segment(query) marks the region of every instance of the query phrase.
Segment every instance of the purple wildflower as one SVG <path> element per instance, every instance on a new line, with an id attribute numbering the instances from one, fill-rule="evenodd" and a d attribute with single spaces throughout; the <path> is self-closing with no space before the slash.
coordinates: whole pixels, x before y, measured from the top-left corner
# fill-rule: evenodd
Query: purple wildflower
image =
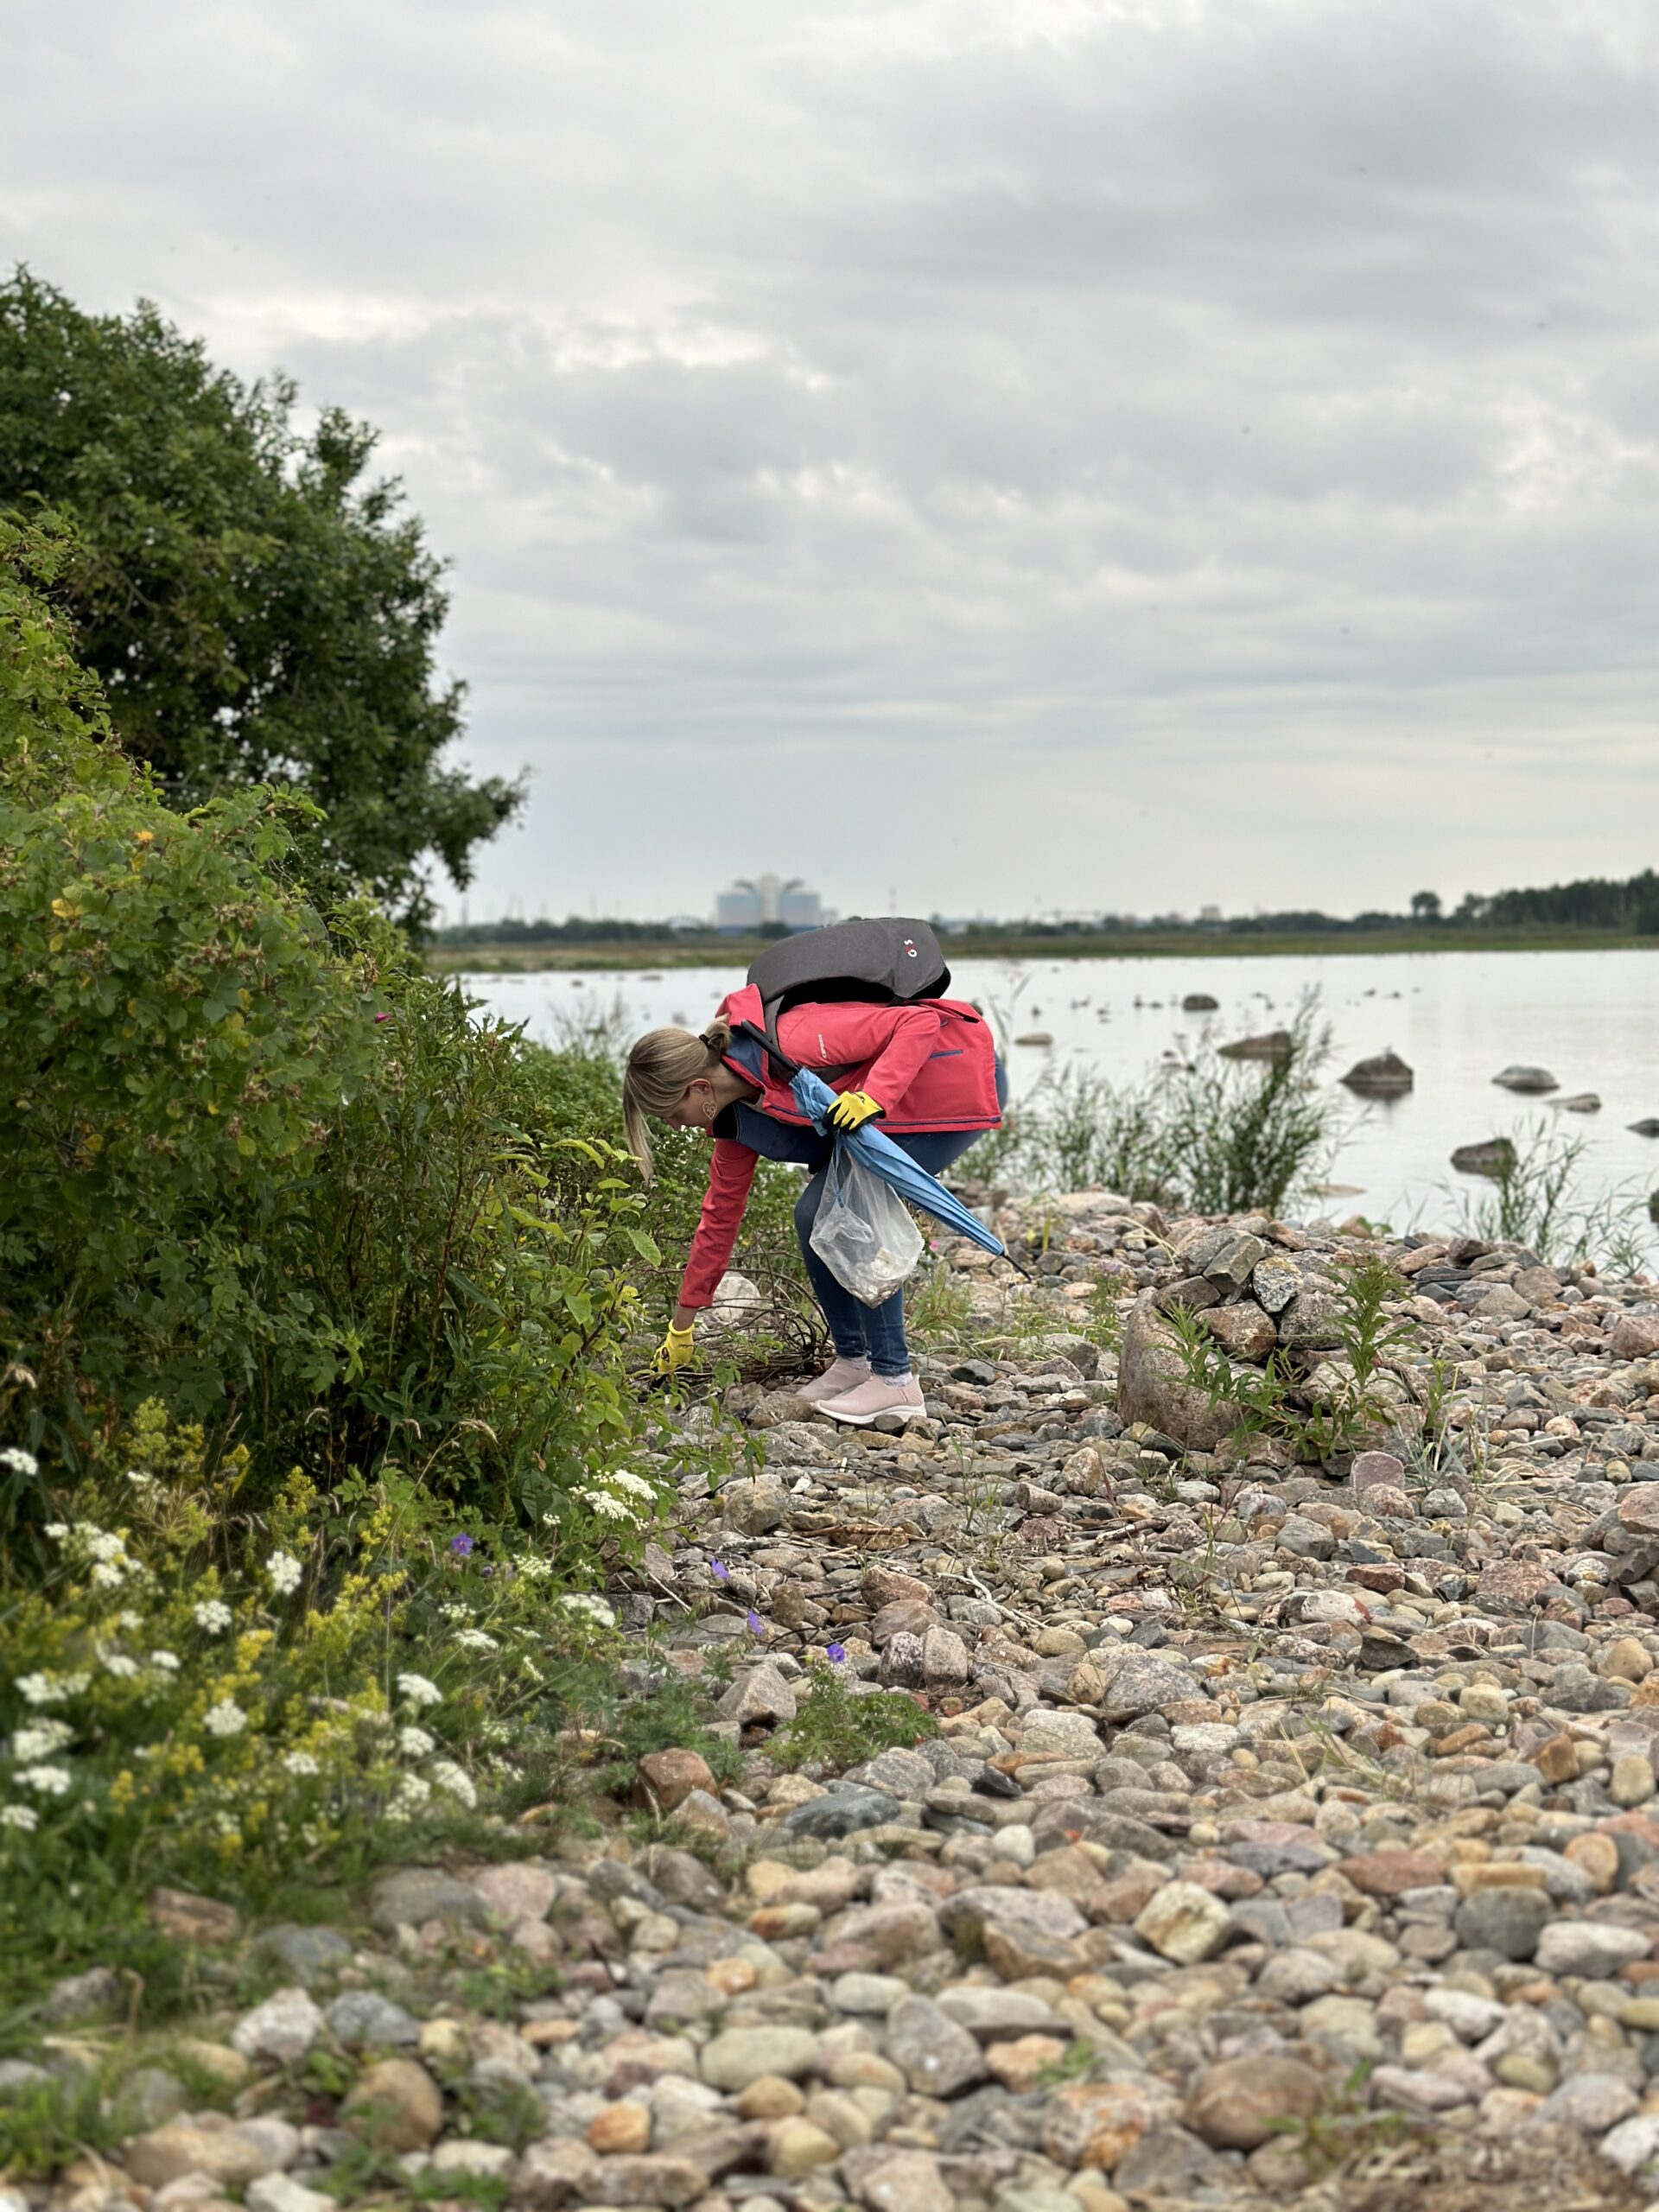
<path id="1" fill-rule="evenodd" d="M 723 1562 L 716 1558 L 710 1560 L 710 1572 L 713 1578 L 718 1582 L 723 1584 L 729 1580 L 729 1571 Z"/>
<path id="2" fill-rule="evenodd" d="M 747 1624 L 751 1634 L 759 1637 L 764 1632 L 764 1624 L 759 1613 L 754 1609 L 750 1609 L 747 1616 Z"/>
<path id="3" fill-rule="evenodd" d="M 842 1662 L 846 1657 L 845 1647 L 838 1643 L 832 1643 L 826 1646 L 825 1652 L 826 1657 L 830 1663 L 837 1665 Z"/>
<path id="4" fill-rule="evenodd" d="M 463 1557 L 470 1554 L 475 1548 L 474 1540 L 471 1535 L 463 1532 L 453 1537 L 448 1547 L 453 1554 Z"/>
<path id="5" fill-rule="evenodd" d="M 376 1014 L 373 1019 L 377 1025 L 388 1021 L 393 1017 L 390 1011 L 384 1011 Z"/>

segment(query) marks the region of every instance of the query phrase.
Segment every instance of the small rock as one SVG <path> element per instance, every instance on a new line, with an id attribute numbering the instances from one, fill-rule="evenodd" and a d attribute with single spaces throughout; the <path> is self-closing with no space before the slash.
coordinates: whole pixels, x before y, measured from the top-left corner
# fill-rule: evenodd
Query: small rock
<path id="1" fill-rule="evenodd" d="M 779 2026 L 728 2029 L 703 2047 L 701 2061 L 702 2078 L 712 2087 L 730 2092 L 740 2090 L 763 2075 L 774 2075 L 794 2080 L 817 2069 L 820 2049 L 818 2037 L 804 2029 Z"/>
<path id="2" fill-rule="evenodd" d="M 382 1875 L 373 1885 L 370 1906 L 370 1923 L 379 1932 L 392 1935 L 400 1925 L 420 1926 L 429 1921 L 460 1921 L 481 1927 L 488 1916 L 485 1899 L 477 1888 L 435 1868 L 404 1867 Z"/>
<path id="3" fill-rule="evenodd" d="M 1057 2163 L 1074 2170 L 1094 2166 L 1111 2173 L 1160 2118 L 1173 2115 L 1173 2099 L 1159 2088 L 1118 2082 L 1096 2084 L 1080 2083 L 1062 2088 L 1051 2097 L 1043 2114 L 1043 2148 Z"/>
<path id="4" fill-rule="evenodd" d="M 338 2212 L 336 2198 L 303 2185 L 285 2173 L 276 2172 L 260 2177 L 246 2186 L 244 2200 L 249 2212 Z"/>
<path id="5" fill-rule="evenodd" d="M 926 1998 L 911 1995 L 894 2006 L 887 2021 L 887 2055 L 904 2074 L 912 2091 L 921 2094 L 947 2098 L 987 2076 L 986 2062 L 976 2038 Z"/>
<path id="6" fill-rule="evenodd" d="M 1188 2099 L 1186 2124 L 1205 2142 L 1217 2148 L 1254 2149 L 1293 2120 L 1309 2119 L 1325 2100 L 1325 2084 L 1313 2069 L 1295 2060 L 1264 2055 L 1212 2063 L 1198 2076 Z"/>
<path id="7" fill-rule="evenodd" d="M 796 1719 L 798 1708 L 795 1693 L 772 1662 L 763 1661 L 738 1676 L 718 1704 L 721 1718 L 744 1726 L 786 1722 Z"/>
<path id="8" fill-rule="evenodd" d="M 429 2074 L 415 2059 L 392 2056 L 367 2068 L 351 2089 L 341 2107 L 342 2120 L 379 2146 L 396 2154 L 428 2147 L 441 2133 L 443 2116 L 442 2096 Z"/>
<path id="9" fill-rule="evenodd" d="M 1183 1966 L 1195 1965 L 1213 1955 L 1230 1935 L 1232 1922 L 1225 1904 L 1212 1892 L 1190 1882 L 1176 1881 L 1165 1884 L 1151 1898 L 1134 1923 L 1135 1931 L 1164 1957 Z"/>
<path id="10" fill-rule="evenodd" d="M 601 2154 L 638 2154 L 650 2149 L 652 2124 L 651 2112 L 645 2105 L 626 2100 L 605 2106 L 587 2126 L 584 2139 L 591 2149 Z"/>
<path id="11" fill-rule="evenodd" d="M 1278 1333 L 1274 1322 L 1261 1306 L 1249 1300 L 1211 1308 L 1201 1315 L 1201 1324 L 1232 1357 L 1261 1363 L 1277 1345 Z"/>
<path id="12" fill-rule="evenodd" d="M 1533 1095 L 1544 1093 L 1559 1088 L 1558 1081 L 1549 1071 L 1540 1066 L 1524 1064 L 1510 1064 L 1492 1078 L 1493 1083 L 1517 1093 Z"/>
<path id="13" fill-rule="evenodd" d="M 1656 1779 L 1652 1762 L 1645 1754 L 1626 1753 L 1615 1759 L 1609 1783 L 1610 1792 L 1616 1804 L 1626 1808 L 1632 1808 L 1646 1802 L 1656 1794 Z"/>
<path id="14" fill-rule="evenodd" d="M 249 2059 L 266 2058 L 282 2066 L 296 2066 L 325 2032 L 325 2018 L 304 1988 L 292 1987 L 279 1991 L 241 2017 L 231 2033 L 232 2048 Z"/>
<path id="15" fill-rule="evenodd" d="M 244 2188 L 272 2169 L 273 2161 L 266 2149 L 234 2128 L 204 2128 L 184 2123 L 172 2123 L 130 2139 L 124 2148 L 123 2159 L 129 2177 L 145 2187 L 156 2190 L 187 2174 L 200 2173 L 222 2188 Z"/>
<path id="16" fill-rule="evenodd" d="M 402 2006 L 373 1990 L 351 1990 L 336 1996 L 325 2009 L 324 2017 L 328 2030 L 336 2040 L 348 2050 L 413 2048 L 419 2039 L 419 2023 Z"/>
<path id="17" fill-rule="evenodd" d="M 956 2212 L 957 2198 L 942 2177 L 938 2161 L 931 2152 L 877 2145 L 846 2151 L 841 2160 L 841 2171 L 855 2199 L 869 2212 Z"/>
<path id="18" fill-rule="evenodd" d="M 1459 1941 L 1468 1949 L 1494 1951 L 1505 1959 L 1517 1961 L 1532 1959 L 1552 1915 L 1549 1900 L 1541 1889 L 1503 1888 L 1481 1891 L 1464 1900 L 1456 1909 L 1453 1923 Z"/>
<path id="19" fill-rule="evenodd" d="M 1587 1921 L 1557 1919 L 1544 1929 L 1535 1947 L 1535 1961 L 1541 1970 L 1552 1974 L 1605 1979 L 1616 1974 L 1622 1967 L 1649 1955 L 1649 1936 L 1639 1930 Z"/>
<path id="20" fill-rule="evenodd" d="M 799 2179 L 818 2169 L 836 2163 L 842 2147 L 828 2133 L 806 2116 L 795 2116 L 779 2122 L 772 2134 L 768 2159 L 770 2171 L 784 2179 Z"/>
<path id="21" fill-rule="evenodd" d="M 152 1919 L 165 1932 L 179 1941 L 201 1946 L 219 1945 L 235 1941 L 240 1932 L 240 1916 L 232 1906 L 196 1893 L 159 1886 L 149 1894 L 149 1906 Z"/>
<path id="22" fill-rule="evenodd" d="M 544 1920 L 558 1893 L 557 1878 L 547 1868 L 520 1861 L 487 1866 L 472 1878 L 472 1883 L 493 1916 L 507 1923 Z"/>
<path id="23" fill-rule="evenodd" d="M 1390 1049 L 1357 1062 L 1340 1080 L 1358 1096 L 1371 1097 L 1397 1097 L 1412 1091 L 1414 1074 L 1409 1065 L 1396 1053 Z"/>

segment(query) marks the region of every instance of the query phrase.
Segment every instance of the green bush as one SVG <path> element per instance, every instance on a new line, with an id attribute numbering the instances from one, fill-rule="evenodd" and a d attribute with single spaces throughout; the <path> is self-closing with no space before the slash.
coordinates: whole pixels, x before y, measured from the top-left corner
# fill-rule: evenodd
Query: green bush
<path id="1" fill-rule="evenodd" d="M 614 1085 L 596 1063 L 527 1048 L 514 1027 L 472 1019 L 459 994 L 422 973 L 394 933 L 365 907 L 319 918 L 290 885 L 286 804 L 254 791 L 180 815 L 112 743 L 97 689 L 77 668 L 44 593 L 65 553 L 63 540 L 0 523 L 0 1050 L 7 1070 L 0 1128 L 10 1171 L 0 1190 L 4 1429 L 29 1455 L 77 1471 L 134 1404 L 152 1396 L 205 1425 L 214 1452 L 238 1435 L 250 1449 L 246 1502 L 257 1510 L 296 1461 L 324 1490 L 390 1459 L 496 1516 L 583 1524 L 576 1497 L 594 1469 L 624 1464 L 636 1449 L 642 1416 L 626 1372 L 639 1301 L 664 1272 L 645 1218 L 690 1203 L 679 1181 L 648 1201 L 623 1158 L 594 1133 L 615 1125 Z M 45 1517 L 44 1493 L 13 1471 L 0 1491 L 10 1522 Z"/>

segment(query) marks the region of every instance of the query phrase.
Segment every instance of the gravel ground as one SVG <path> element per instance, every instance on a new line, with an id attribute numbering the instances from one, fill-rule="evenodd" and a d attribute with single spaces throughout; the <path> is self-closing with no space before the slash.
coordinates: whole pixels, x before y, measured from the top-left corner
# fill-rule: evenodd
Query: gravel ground
<path id="1" fill-rule="evenodd" d="M 766 1447 L 760 1475 L 684 1501 L 679 1538 L 611 1595 L 626 1629 L 658 1624 L 680 1670 L 731 1666 L 720 1729 L 744 1755 L 741 1785 L 723 1789 L 690 1749 L 642 1761 L 639 1794 L 672 1819 L 676 1842 L 630 1843 L 620 1828 L 512 1866 L 399 1870 L 375 1891 L 372 1936 L 281 1929 L 260 1937 L 289 1985 L 195 2046 L 191 2065 L 238 2085 L 232 2111 L 196 2110 L 180 2078 L 155 2068 L 148 2127 L 113 2162 L 81 2159 L 52 2185 L 54 2205 L 322 2212 L 330 2173 L 348 2202 L 414 2194 L 519 2205 L 955 2212 L 1121 2212 L 1125 2205 L 1296 2202 L 1325 2212 L 1468 2212 L 1544 2183 L 1553 2212 L 1659 2196 L 1659 1292 L 1544 1267 L 1518 1248 L 1267 1221 L 1184 1222 L 1094 1192 L 1005 1217 L 1039 1287 L 962 1249 L 957 1351 L 921 1362 L 931 1418 L 899 1435 L 835 1429 L 787 1392 L 740 1389 L 728 1404 Z M 1179 1303 L 1240 1363 L 1287 1362 L 1310 1409 L 1351 1385 L 1338 1318 L 1344 1265 L 1379 1254 L 1399 1277 L 1370 1433 L 1313 1465 L 1270 1435 L 1248 1440 L 1176 1371 L 1163 1313 Z M 836 1771 L 784 1771 L 768 1747 L 823 1665 L 859 1686 L 909 1691 L 938 1723 L 936 1737 Z M 483 2012 L 463 1997 L 462 1966 L 559 1963 L 564 1986 Z M 333 2093 L 294 2088 L 312 2053 L 334 2064 Z"/>

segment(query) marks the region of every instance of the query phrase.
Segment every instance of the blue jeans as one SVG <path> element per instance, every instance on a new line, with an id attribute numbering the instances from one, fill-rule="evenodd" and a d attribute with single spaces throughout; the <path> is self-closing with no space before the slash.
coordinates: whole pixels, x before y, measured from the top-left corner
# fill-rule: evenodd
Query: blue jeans
<path id="1" fill-rule="evenodd" d="M 902 1287 L 875 1308 L 866 1305 L 840 1282 L 811 1248 L 810 1237 L 828 1173 L 831 1148 L 815 1133 L 774 1121 L 742 1103 L 736 1109 L 738 1136 L 765 1156 L 815 1167 L 793 1210 L 796 1231 L 810 1285 L 823 1313 L 837 1355 L 852 1360 L 868 1357 L 874 1374 L 890 1379 L 904 1376 L 909 1370 Z M 938 1175 L 962 1157 L 983 1131 L 949 1131 L 895 1135 L 891 1140 L 928 1173 Z M 1007 1079 L 1000 1060 L 995 1069 L 998 1103 L 1006 1103 Z"/>

